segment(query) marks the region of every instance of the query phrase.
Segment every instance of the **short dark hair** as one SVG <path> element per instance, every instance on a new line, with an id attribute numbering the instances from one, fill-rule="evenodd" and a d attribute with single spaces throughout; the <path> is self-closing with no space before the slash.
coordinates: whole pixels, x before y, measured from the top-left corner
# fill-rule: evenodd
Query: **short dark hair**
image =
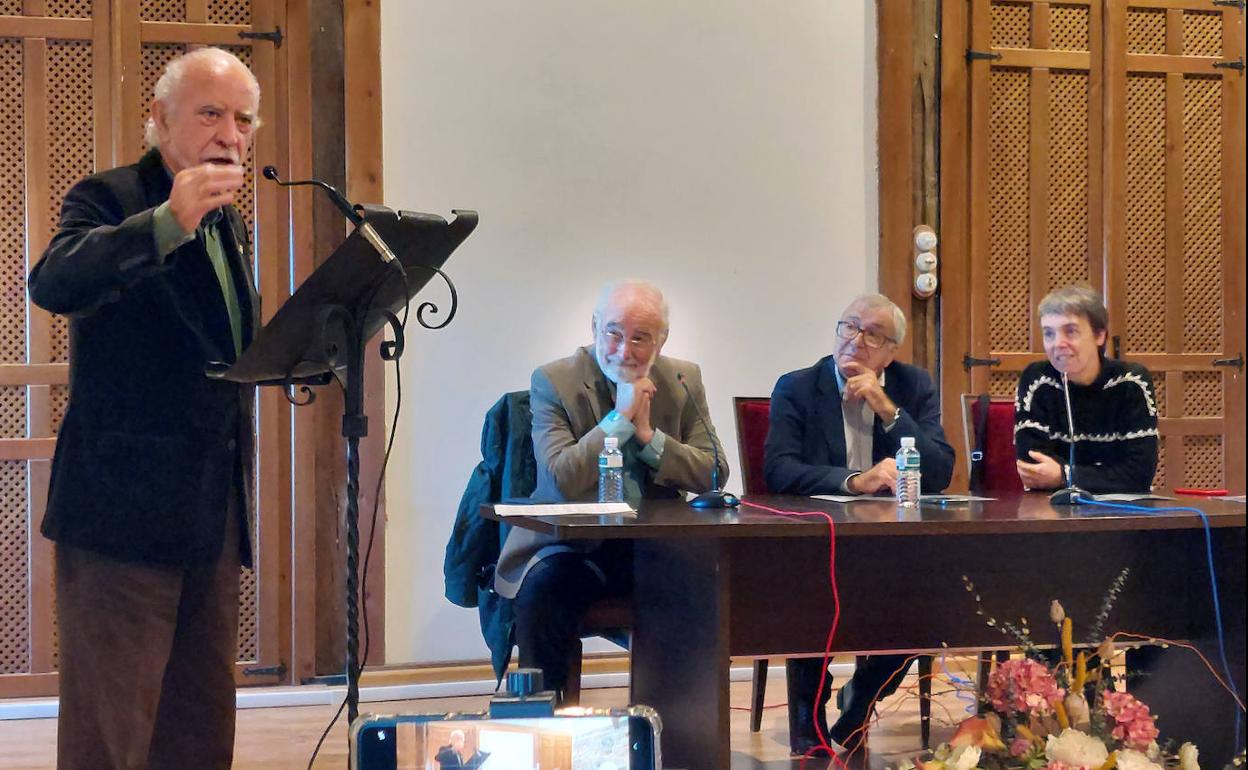
<path id="1" fill-rule="evenodd" d="M 1042 317 L 1050 314 L 1082 316 L 1086 318 L 1094 332 L 1108 331 L 1108 313 L 1101 294 L 1088 285 L 1070 285 L 1050 291 L 1040 302 L 1038 308 L 1038 315 Z"/>

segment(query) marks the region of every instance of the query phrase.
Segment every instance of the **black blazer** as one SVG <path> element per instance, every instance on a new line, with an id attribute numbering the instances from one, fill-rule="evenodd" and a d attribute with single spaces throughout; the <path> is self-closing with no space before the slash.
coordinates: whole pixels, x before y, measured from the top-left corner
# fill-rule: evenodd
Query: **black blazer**
<path id="1" fill-rule="evenodd" d="M 254 387 L 207 379 L 204 373 L 208 362 L 231 362 L 236 358 L 221 287 L 203 244 L 198 237 L 163 259 L 154 246 L 153 210 L 169 196 L 172 182 L 157 151 L 150 151 L 138 163 L 92 175 L 72 187 L 63 203 L 59 229 L 29 277 L 30 297 L 40 307 L 69 317 L 70 352 L 69 403 L 58 435 L 42 532 L 47 537 L 124 560 L 168 564 L 206 563 L 218 557 L 222 547 L 228 494 L 236 494 L 249 524 L 253 524 Z M 252 338 L 260 317 L 246 228 L 237 211 L 227 206 L 221 232 L 240 304 L 244 347 Z M 241 558 L 250 565 L 250 549 L 244 537 Z"/>
<path id="2" fill-rule="evenodd" d="M 865 469 L 848 469 L 841 396 L 830 355 L 808 368 L 785 374 L 777 382 L 770 401 L 770 426 L 765 445 L 765 474 L 768 488 L 773 492 L 803 495 L 843 493 L 842 485 L 851 473 Z M 885 392 L 901 410 L 899 421 L 891 431 L 885 432 L 878 416 L 874 420 L 872 459 L 874 464 L 897 453 L 902 436 L 914 436 L 921 458 L 922 488 L 924 492 L 939 492 L 949 484 L 953 469 L 954 451 L 946 441 L 940 421 L 939 401 L 929 376 L 923 369 L 894 361 L 885 370 Z"/>

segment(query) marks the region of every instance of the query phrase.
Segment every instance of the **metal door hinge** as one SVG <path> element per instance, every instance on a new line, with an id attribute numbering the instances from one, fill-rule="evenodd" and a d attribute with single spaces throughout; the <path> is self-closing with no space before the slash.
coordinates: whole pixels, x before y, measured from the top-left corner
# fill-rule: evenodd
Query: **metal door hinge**
<path id="1" fill-rule="evenodd" d="M 257 667 L 243 668 L 243 675 L 256 677 L 263 676 L 267 677 L 272 676 L 279 678 L 284 678 L 287 669 L 284 663 L 279 662 L 277 666 Z"/>
<path id="2" fill-rule="evenodd" d="M 1245 10 L 1245 0 L 1212 0 L 1212 5 L 1220 7 L 1231 7 L 1236 8 L 1242 12 Z"/>
<path id="3" fill-rule="evenodd" d="M 1216 69 L 1231 69 L 1236 70 L 1242 74 L 1245 69 L 1245 63 L 1243 57 L 1241 57 L 1236 60 L 1220 62 L 1215 62 L 1212 66 Z"/>
<path id="4" fill-rule="evenodd" d="M 965 55 L 966 61 L 971 62 L 979 60 L 998 60 L 1002 58 L 1002 54 L 994 52 L 978 51 L 967 48 Z"/>
<path id="5" fill-rule="evenodd" d="M 1119 335 L 1114 335 L 1111 340 L 1112 350 L 1111 356 L 1115 359 L 1121 359 L 1121 339 Z"/>
<path id="6" fill-rule="evenodd" d="M 1242 372 L 1244 367 L 1244 357 L 1241 351 L 1235 358 L 1229 358 L 1215 359 L 1210 364 L 1215 367 L 1236 367 L 1238 371 Z"/>
<path id="7" fill-rule="evenodd" d="M 274 31 L 266 32 L 239 32 L 238 35 L 240 39 L 265 40 L 274 43 L 276 48 L 280 48 L 284 37 L 280 26 L 277 26 Z"/>
<path id="8" fill-rule="evenodd" d="M 984 359 L 972 357 L 968 354 L 964 354 L 962 362 L 965 371 L 970 371 L 973 367 L 980 366 L 995 366 L 1000 365 L 1001 361 L 999 358 L 988 358 Z"/>

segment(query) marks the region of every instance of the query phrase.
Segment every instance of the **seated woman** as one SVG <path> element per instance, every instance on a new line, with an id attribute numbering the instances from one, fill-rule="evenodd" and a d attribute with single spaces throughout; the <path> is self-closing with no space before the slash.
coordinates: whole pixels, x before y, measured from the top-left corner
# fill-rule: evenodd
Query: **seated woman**
<path id="1" fill-rule="evenodd" d="M 1070 286 L 1054 290 L 1042 299 L 1038 309 L 1047 361 L 1034 363 L 1025 369 L 1019 381 L 1015 405 L 1015 441 L 1018 472 L 1024 487 L 1031 490 L 1054 490 L 1074 485 L 1089 493 L 1149 493 L 1158 460 L 1158 416 L 1152 380 L 1147 370 L 1140 365 L 1104 357 L 1108 315 L 1100 294 L 1087 286 Z M 1068 417 L 1063 376 L 1067 381 L 1071 413 Z"/>

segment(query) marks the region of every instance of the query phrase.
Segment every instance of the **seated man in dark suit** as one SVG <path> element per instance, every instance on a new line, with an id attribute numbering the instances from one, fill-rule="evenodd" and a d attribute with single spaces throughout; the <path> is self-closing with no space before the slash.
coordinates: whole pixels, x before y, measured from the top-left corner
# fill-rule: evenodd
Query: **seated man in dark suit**
<path id="1" fill-rule="evenodd" d="M 659 289 L 647 283 L 626 282 L 607 287 L 592 317 L 593 344 L 533 372 L 531 384 L 532 433 L 537 465 L 537 486 L 533 498 L 542 501 L 596 501 L 599 457 L 606 437 L 615 436 L 624 455 L 626 501 L 636 506 L 641 498 L 676 497 L 683 492 L 711 490 L 715 452 L 720 458 L 719 479 L 728 473 L 723 451 L 698 415 L 709 413 L 698 365 L 659 355 L 668 337 L 668 308 Z M 626 541 L 557 541 L 546 535 L 518 528 L 506 535 L 495 574 L 497 594 L 514 601 L 515 626 L 520 666 L 541 668 L 545 688 L 562 694 L 570 660 L 577 649 L 582 616 L 591 603 L 606 596 L 626 595 L 631 589 L 631 544 Z"/>
<path id="2" fill-rule="evenodd" d="M 488 757 L 489 753 L 476 750 L 468 757 L 464 756 L 466 736 L 463 730 L 454 730 L 450 735 L 449 744 L 440 747 L 435 756 L 441 770 L 470 770 L 480 767 Z"/>
<path id="3" fill-rule="evenodd" d="M 777 493 L 805 495 L 826 494 L 895 494 L 897 473 L 894 457 L 904 436 L 913 436 L 921 456 L 922 491 L 939 492 L 950 483 L 955 453 L 946 440 L 940 422 L 939 401 L 931 379 L 924 370 L 892 360 L 905 333 L 905 314 L 885 296 L 872 294 L 857 297 L 842 314 L 836 326 L 835 352 L 811 367 L 781 376 L 772 394 L 770 428 L 765 447 L 765 471 L 768 488 Z M 822 677 L 821 659 L 790 659 L 787 664 L 791 750 L 802 754 L 819 743 L 815 729 L 848 750 L 861 742 L 877 691 L 882 698 L 895 691 L 903 675 L 901 655 L 875 655 L 860 664 L 839 697 L 841 716 L 829 732 L 825 725 L 825 707 L 830 695 L 831 677 Z"/>

